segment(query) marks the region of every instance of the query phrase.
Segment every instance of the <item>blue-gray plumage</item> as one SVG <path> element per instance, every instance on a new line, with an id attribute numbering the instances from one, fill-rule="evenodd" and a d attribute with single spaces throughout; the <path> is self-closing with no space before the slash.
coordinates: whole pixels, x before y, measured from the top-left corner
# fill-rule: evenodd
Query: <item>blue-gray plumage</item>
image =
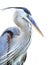
<path id="1" fill-rule="evenodd" d="M 18 28 L 16 27 L 10 27 L 8 28 L 4 31 L 2 35 L 6 34 L 4 33 L 10 33 L 8 32 L 12 33 L 13 37 L 15 35 L 19 35 L 19 31 L 20 32 Z"/>
<path id="2" fill-rule="evenodd" d="M 1 37 L 0 38 L 0 57 L 7 53 L 8 49 L 7 37 L 9 35 L 7 33 L 5 34 Z"/>
<path id="3" fill-rule="evenodd" d="M 19 30 L 16 27 L 10 27 L 10 28 L 8 28 L 3 32 L 3 34 L 1 35 L 1 37 L 0 37 L 0 57 L 3 56 L 5 54 L 8 53 L 9 50 L 8 50 L 9 49 L 8 47 L 9 47 L 9 44 L 11 44 L 9 43 L 10 42 L 10 39 L 12 39 L 15 35 L 19 35 Z M 12 37 L 10 39 L 8 37 L 10 33 L 10 37 Z M 9 40 L 8 39 L 9 39 Z"/>
<path id="4" fill-rule="evenodd" d="M 13 19 L 12 19 L 15 23 L 18 26 L 16 28 L 9 28 L 9 29 L 5 30 L 5 32 L 2 34 L 2 38 L 4 35 L 6 35 L 5 38 L 6 38 L 7 35 L 5 34 L 8 33 L 9 34 L 10 33 L 10 36 L 8 36 L 8 40 L 10 42 L 9 50 L 10 52 L 8 53 L 8 58 L 7 57 L 5 62 L 7 61 L 7 59 L 9 60 L 13 60 L 13 65 L 22 65 L 25 62 L 23 60 L 26 60 L 24 59 L 26 55 L 27 52 L 27 50 L 30 44 L 30 40 L 31 40 L 31 29 L 32 29 L 32 23 L 35 27 L 40 33 L 43 36 L 42 32 L 40 30 L 39 28 L 33 19 L 30 12 L 27 8 L 24 8 L 24 7 L 8 7 L 8 8 L 1 9 L 4 11 L 4 10 L 10 9 L 9 11 L 11 10 L 12 11 L 11 9 L 14 9 L 17 10 L 13 13 Z M 7 41 L 5 40 L 5 45 Z M 16 60 L 14 61 L 14 59 Z M 4 38 L 1 41 L 3 40 Z M 16 58 L 13 58 L 16 57 Z M 18 27 L 18 29 L 17 28 Z M 10 31 L 12 31 L 10 32 Z M 12 39 L 10 40 L 10 39 Z M 17 60 L 17 59 L 19 59 Z M 15 61 L 17 61 L 15 62 Z M 9 45 L 9 44 L 8 44 Z M 7 51 L 6 51 L 7 52 Z M 9 59 L 8 58 L 9 58 Z M 23 59 L 23 60 L 22 60 Z M 3 62 L 4 62 L 4 61 Z"/>
<path id="5" fill-rule="evenodd" d="M 6 10 L 6 9 L 11 9 L 11 8 L 14 8 L 14 9 L 20 9 L 24 11 L 22 15 L 26 13 L 27 15 L 25 15 L 32 23 L 35 27 L 39 31 L 42 36 L 44 36 L 43 34 L 32 17 L 32 18 L 31 13 L 29 10 L 26 8 L 25 7 L 8 7 L 3 9 L 3 10 Z M 27 20 L 23 16 L 23 19 Z M 24 13 L 24 12 L 26 12 Z"/>

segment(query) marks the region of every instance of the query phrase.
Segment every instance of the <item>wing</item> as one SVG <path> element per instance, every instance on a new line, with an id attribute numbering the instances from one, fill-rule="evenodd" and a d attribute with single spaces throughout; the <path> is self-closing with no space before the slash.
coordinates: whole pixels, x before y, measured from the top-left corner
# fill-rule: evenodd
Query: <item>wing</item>
<path id="1" fill-rule="evenodd" d="M 0 57 L 7 53 L 8 49 L 7 37 L 7 34 L 5 34 L 5 35 L 0 37 Z"/>
<path id="2" fill-rule="evenodd" d="M 9 48 L 11 48 L 14 46 L 14 43 L 11 43 L 11 41 L 16 35 L 16 39 L 17 37 L 20 33 L 19 29 L 16 27 L 10 27 L 6 29 L 1 36 L 3 37 L 5 34 L 9 34 L 7 36 L 7 40 L 9 44 L 8 43 Z M 9 50 L 10 50 L 11 49 L 9 49 Z"/>

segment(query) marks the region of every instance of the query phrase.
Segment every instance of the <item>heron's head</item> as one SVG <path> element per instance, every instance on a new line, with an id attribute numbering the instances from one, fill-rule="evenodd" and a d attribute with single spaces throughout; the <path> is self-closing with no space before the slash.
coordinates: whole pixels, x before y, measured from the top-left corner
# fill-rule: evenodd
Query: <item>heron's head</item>
<path id="1" fill-rule="evenodd" d="M 43 37 L 43 35 L 41 31 L 32 17 L 31 13 L 30 12 L 27 8 L 21 7 L 9 7 L 4 9 L 9 9 L 13 8 L 17 10 L 16 11 L 14 14 L 14 22 L 19 26 L 26 25 L 26 21 L 28 23 L 34 24 L 33 25 L 39 32 Z"/>
<path id="2" fill-rule="evenodd" d="M 43 36 L 43 35 L 41 31 L 37 25 L 32 17 L 31 13 L 30 12 L 27 8 L 21 7 L 17 7 L 17 9 L 14 15 L 14 20 L 17 25 L 26 25 L 26 21 L 28 23 L 34 24 L 32 25 L 37 29 L 39 33 Z M 24 22 L 24 20 L 25 20 L 25 21 Z"/>

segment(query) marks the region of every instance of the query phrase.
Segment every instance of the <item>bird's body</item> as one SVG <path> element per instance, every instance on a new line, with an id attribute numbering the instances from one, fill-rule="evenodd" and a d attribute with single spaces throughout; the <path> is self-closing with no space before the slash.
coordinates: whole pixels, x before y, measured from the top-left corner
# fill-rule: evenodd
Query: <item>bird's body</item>
<path id="1" fill-rule="evenodd" d="M 27 53 L 25 52 L 27 49 L 29 45 L 29 42 L 31 37 L 30 33 L 31 33 L 31 28 L 27 30 L 26 26 L 25 29 L 24 28 L 23 29 L 18 27 L 17 29 L 16 27 L 11 27 L 6 29 L 2 35 L 2 36 L 1 36 L 2 40 L 0 39 L 2 41 L 3 40 L 3 44 L 1 44 L 2 45 L 4 44 L 5 46 L 2 47 L 3 50 L 6 51 L 6 53 L 2 51 L 0 54 L 2 53 L 3 56 L 4 54 L 8 53 L 8 51 L 15 55 L 12 55 L 12 57 L 17 55 L 17 56 L 20 55 L 24 53 L 24 55 Z M 13 38 L 11 39 L 10 43 L 7 42 L 7 39 L 6 40 L 3 40 L 4 39 L 7 37 L 8 33 L 6 32 L 11 31 L 13 33 Z M 16 50 L 14 52 L 11 52 L 12 50 Z M 10 61 L 11 57 L 9 58 Z M 6 49 L 4 50 L 4 48 Z M 29 35 L 28 32 L 29 32 Z M 7 49 L 6 46 L 7 46 Z M 9 55 L 6 56 L 6 57 Z M 20 56 L 23 57 L 23 56 Z M 27 31 L 29 31 L 27 32 Z M 24 42 L 26 42 L 24 43 Z M 26 46 L 26 45 L 28 45 Z M 10 47 L 8 48 L 8 47 Z M 5 53 L 3 54 L 3 53 Z M 19 54 L 17 55 L 17 54 Z M 26 32 L 26 33 L 25 32 Z M 28 36 L 29 36 L 29 37 Z M 10 43 L 11 43 L 11 44 Z M 18 48 L 17 47 L 18 47 Z M 17 51 L 17 52 L 16 52 Z M 3 53 L 2 53 L 3 52 Z M 11 54 L 10 54 L 11 55 Z"/>
<path id="2" fill-rule="evenodd" d="M 16 10 L 13 15 L 14 15 L 13 18 L 13 20 L 17 26 L 16 28 L 12 27 L 14 28 L 9 28 L 6 30 L 7 31 L 2 34 L 4 35 L 8 30 L 9 33 L 13 33 L 11 34 L 12 36 L 11 40 L 8 38 L 10 41 L 8 45 L 9 45 L 9 50 L 7 54 L 7 57 L 5 53 L 4 57 L 0 58 L 1 61 L 0 64 L 5 63 L 3 65 L 9 61 L 9 63 L 12 62 L 12 65 L 22 65 L 24 62 L 26 58 L 26 56 L 27 50 L 30 44 L 31 36 L 32 23 L 34 26 L 35 26 L 42 36 L 43 36 L 42 32 L 40 30 L 33 19 L 32 20 L 31 13 L 29 12 L 30 11 L 23 7 L 9 7 L 9 8 L 2 9 L 5 10 L 10 9 L 11 11 L 11 8 L 15 9 Z M 2 41 L 4 39 L 3 37 Z M 17 30 L 17 28 L 18 28 L 18 29 Z M 12 32 L 10 32 L 10 31 L 11 31 Z M 4 44 L 5 44 L 5 43 L 4 42 Z M 7 51 L 6 50 L 6 52 L 7 52 Z M 6 56 L 6 57 L 5 58 L 5 56 Z"/>
<path id="3" fill-rule="evenodd" d="M 1 37 L 0 38 L 0 57 L 7 53 L 8 51 L 8 47 L 7 36 L 8 34 L 7 33 Z"/>

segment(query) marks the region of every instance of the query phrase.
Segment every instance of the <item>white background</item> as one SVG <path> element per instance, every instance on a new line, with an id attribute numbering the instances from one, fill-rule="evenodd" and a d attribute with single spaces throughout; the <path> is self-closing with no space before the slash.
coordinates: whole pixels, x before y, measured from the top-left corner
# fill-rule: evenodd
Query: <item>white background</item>
<path id="1" fill-rule="evenodd" d="M 3 8 L 13 6 L 13 7 L 16 6 L 17 8 L 17 6 L 21 7 L 25 7 L 29 9 L 31 11 L 33 19 L 34 19 L 41 30 L 43 32 L 44 36 L 43 38 L 40 34 L 39 36 L 39 33 L 34 29 L 36 28 L 32 27 L 33 31 L 32 32 L 32 39 L 31 44 L 28 50 L 28 54 L 27 59 L 24 65 L 50 65 L 50 0 L 0 0 L 0 9 Z M 2 22 L 0 19 L 0 35 L 1 33 L 4 29 L 5 25 L 9 26 L 10 22 L 9 24 L 5 23 L 4 24 L 4 19 Z M 12 24 L 11 23 L 11 25 L 12 25 Z"/>

